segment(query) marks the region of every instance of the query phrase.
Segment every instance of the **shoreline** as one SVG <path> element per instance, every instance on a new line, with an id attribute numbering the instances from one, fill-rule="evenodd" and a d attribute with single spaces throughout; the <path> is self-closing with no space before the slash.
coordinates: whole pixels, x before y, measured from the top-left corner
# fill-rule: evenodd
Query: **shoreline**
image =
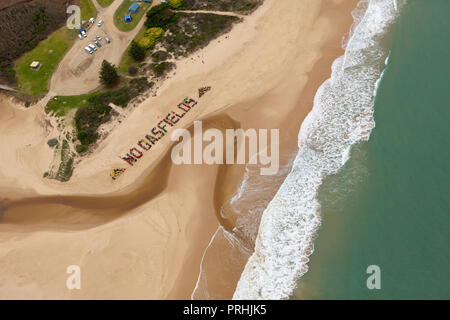
<path id="1" fill-rule="evenodd" d="M 221 207 L 214 199 L 214 188 L 220 189 L 224 199 L 229 198 L 240 183 L 243 167 L 232 168 L 231 176 L 224 186 L 218 180 L 218 168 L 214 166 L 168 166 L 164 160 L 172 144 L 167 140 L 157 145 L 152 156 L 148 155 L 113 185 L 108 174 L 110 166 L 120 163 L 115 150 L 123 149 L 137 141 L 148 124 L 154 123 L 181 98 L 194 93 L 200 84 L 211 85 L 213 90 L 200 100 L 195 112 L 185 117 L 179 127 L 189 127 L 193 120 L 226 115 L 239 122 L 243 128 L 251 127 L 274 128 L 287 124 L 281 139 L 283 152 L 295 147 L 296 128 L 300 126 L 299 118 L 304 118 L 312 106 L 309 97 L 316 86 L 329 76 L 330 62 L 340 50 L 343 26 L 337 28 L 329 20 L 347 24 L 351 15 L 345 10 L 357 2 L 334 1 L 321 10 L 318 3 L 288 1 L 279 5 L 274 1 L 267 0 L 264 4 L 229 33 L 221 37 L 201 51 L 205 63 L 187 61 L 176 70 L 177 76 L 167 82 L 158 97 L 146 100 L 102 142 L 97 153 L 83 161 L 69 184 L 33 182 L 27 173 L 14 172 L 24 180 L 22 187 L 36 189 L 42 194 L 59 194 L 55 198 L 82 200 L 68 194 L 76 194 L 84 200 L 78 203 L 79 209 L 67 209 L 65 205 L 59 204 L 31 223 L 25 212 L 12 214 L 8 210 L 3 218 L 12 223 L 0 225 L 3 232 L 0 248 L 7 246 L 18 252 L 14 257 L 2 252 L 2 258 L 10 258 L 11 263 L 1 267 L 2 279 L 18 274 L 28 274 L 23 281 L 31 286 L 30 295 L 38 294 L 37 288 L 46 287 L 45 297 L 73 298 L 111 298 L 126 297 L 189 299 L 197 281 L 201 257 L 217 227 L 217 208 Z M 65 252 L 58 257 L 58 267 L 52 266 L 50 261 L 40 268 L 50 268 L 55 283 L 65 283 L 65 273 L 57 271 L 76 257 L 91 283 L 86 289 L 72 295 L 61 285 L 47 283 L 41 273 L 27 273 L 27 266 L 22 263 L 34 250 L 49 258 L 61 249 Z M 107 203 L 113 198 L 124 197 L 119 211 L 111 209 L 115 202 L 108 204 L 110 209 L 95 213 L 91 208 L 99 205 L 93 194 Z M 148 192 L 147 186 L 153 186 L 149 172 L 158 172 L 167 178 L 167 185 L 159 184 L 159 192 Z M 9 295 L 0 287 L 0 296 L 4 298 L 20 292 L 15 281 L 8 283 Z M 288 11 L 291 18 L 285 26 L 273 24 L 279 13 Z M 33 234 L 29 235 L 17 229 L 17 221 L 34 226 Z M 77 224 L 83 227 L 70 233 L 61 232 L 57 227 Z M 45 144 L 46 134 L 36 136 L 36 149 Z M 1 187 L 10 189 L 12 184 L 4 185 L 5 170 L 1 170 Z M 106 264 L 109 260 L 117 262 L 109 272 Z M 48 156 L 48 151 L 44 147 L 37 158 Z M 29 163 L 30 155 L 20 158 L 21 163 Z M 289 47 L 280 55 L 277 45 Z M 60 219 L 50 229 L 48 223 L 56 218 Z M 297 14 L 304 15 L 305 21 L 297 22 Z M 105 220 L 105 216 L 116 213 L 115 219 Z M 192 197 L 192 190 L 210 190 L 196 194 Z M 20 240 L 14 241 L 7 238 L 20 235 Z M 139 204 L 130 210 L 130 201 Z M 136 280 L 144 275 L 146 280 L 140 283 Z M 104 284 L 116 280 L 115 286 Z M 303 31 L 310 32 L 305 40 Z M 1 161 L 13 161 L 13 156 Z M 75 246 L 69 244 L 81 238 Z M 238 219 L 231 214 L 230 221 Z M 147 247 L 156 248 L 148 252 Z M 333 8 L 342 10 L 334 13 Z M 252 110 L 258 110 L 257 117 Z M 71 250 L 63 250 L 67 245 Z"/>
<path id="2" fill-rule="evenodd" d="M 348 160 L 351 147 L 361 141 L 367 141 L 375 124 L 373 118 L 373 93 L 383 72 L 381 65 L 386 59 L 387 54 L 381 40 L 398 14 L 397 8 L 390 0 L 364 2 L 368 5 L 362 16 L 361 6 L 357 6 L 349 40 L 345 48 L 345 54 L 333 61 L 331 77 L 321 85 L 314 98 L 314 107 L 302 124 L 298 137 L 299 151 L 294 161 L 294 166 L 275 196 L 264 211 L 256 241 L 255 251 L 244 268 L 233 299 L 289 299 L 299 280 L 308 270 L 309 256 L 314 252 L 314 239 L 321 224 L 320 204 L 317 195 L 325 177 L 337 173 Z"/>

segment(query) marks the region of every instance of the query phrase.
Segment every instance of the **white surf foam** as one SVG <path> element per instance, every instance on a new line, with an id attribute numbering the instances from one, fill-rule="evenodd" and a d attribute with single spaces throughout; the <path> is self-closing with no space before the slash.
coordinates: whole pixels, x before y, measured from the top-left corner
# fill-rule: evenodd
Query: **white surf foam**
<path id="1" fill-rule="evenodd" d="M 249 259 L 239 281 L 233 299 L 284 299 L 289 298 L 298 280 L 308 269 L 309 256 L 313 251 L 313 238 L 320 224 L 320 205 L 317 199 L 318 190 L 325 176 L 337 173 L 348 159 L 351 146 L 360 141 L 369 139 L 370 134 L 375 125 L 373 117 L 373 104 L 376 82 L 380 77 L 387 54 L 380 43 L 397 14 L 397 7 L 392 0 L 362 1 L 355 14 L 355 27 L 351 28 L 350 38 L 346 45 L 346 54 L 333 62 L 331 78 L 321 86 L 315 96 L 313 109 L 303 122 L 298 139 L 300 148 L 290 173 L 273 199 L 263 213 L 253 255 Z"/>

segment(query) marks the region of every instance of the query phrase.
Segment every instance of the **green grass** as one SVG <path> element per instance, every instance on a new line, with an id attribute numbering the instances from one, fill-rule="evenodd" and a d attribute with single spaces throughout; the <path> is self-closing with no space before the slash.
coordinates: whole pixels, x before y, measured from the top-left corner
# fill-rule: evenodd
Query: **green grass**
<path id="1" fill-rule="evenodd" d="M 137 66 L 137 65 L 142 62 L 137 62 L 129 55 L 129 51 L 131 46 L 131 42 L 128 47 L 124 52 L 121 58 L 118 68 L 118 72 L 121 73 L 127 73 L 129 67 L 134 65 Z M 137 34 L 134 39 L 137 43 L 142 37 L 144 37 L 145 32 L 147 29 L 144 25 Z"/>
<path id="2" fill-rule="evenodd" d="M 81 17 L 82 21 L 88 21 L 91 17 L 96 18 L 97 16 L 97 12 L 95 7 L 91 0 L 81 0 Z"/>
<path id="3" fill-rule="evenodd" d="M 54 112 L 55 115 L 61 117 L 66 115 L 71 109 L 75 109 L 89 104 L 88 99 L 92 96 L 99 94 L 99 92 L 96 92 L 88 94 L 73 96 L 57 96 L 51 99 L 46 106 L 46 110 Z M 83 102 L 86 101 L 86 103 Z"/>
<path id="4" fill-rule="evenodd" d="M 45 94 L 48 90 L 49 81 L 54 71 L 64 56 L 73 44 L 78 33 L 74 30 L 70 30 L 63 26 L 52 34 L 46 39 L 42 41 L 32 50 L 25 54 L 15 62 L 15 68 L 19 89 L 25 93 L 35 96 Z M 87 20 L 92 17 L 96 17 L 97 13 L 94 4 L 89 0 L 81 0 L 82 20 Z M 29 69 L 32 61 L 40 61 L 41 67 L 38 71 Z"/>
<path id="5" fill-rule="evenodd" d="M 73 44 L 76 34 L 73 30 L 68 29 L 64 26 L 56 31 L 46 39 L 41 42 L 31 51 L 27 53 L 18 60 L 15 65 L 16 74 L 18 81 L 18 86 L 20 90 L 28 94 L 35 96 L 46 93 L 48 90 L 48 83 L 55 69 L 63 57 Z M 34 61 L 39 61 L 42 67 L 38 70 L 31 70 L 30 65 Z"/>
<path id="6" fill-rule="evenodd" d="M 102 7 L 105 8 L 107 7 L 115 1 L 113 0 L 97 0 L 98 4 Z"/>
<path id="7" fill-rule="evenodd" d="M 128 13 L 128 9 L 134 1 L 128 0 L 123 0 L 122 4 L 119 6 L 114 15 L 114 23 L 117 28 L 122 31 L 127 32 L 133 30 L 145 14 L 148 9 L 151 5 L 151 4 L 143 2 L 139 2 L 140 8 L 136 14 L 132 14 L 132 22 L 123 22 L 124 15 Z"/>

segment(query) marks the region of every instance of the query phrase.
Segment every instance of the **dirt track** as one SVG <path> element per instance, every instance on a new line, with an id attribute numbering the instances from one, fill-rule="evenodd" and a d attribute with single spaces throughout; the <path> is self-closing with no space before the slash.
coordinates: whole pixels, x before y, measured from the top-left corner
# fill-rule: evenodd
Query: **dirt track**
<path id="1" fill-rule="evenodd" d="M 77 40 L 73 46 L 60 63 L 57 69 L 53 75 L 50 82 L 50 92 L 59 95 L 74 95 L 87 93 L 96 89 L 101 85 L 99 81 L 99 71 L 103 60 L 107 60 L 117 66 L 123 53 L 145 22 L 145 17 L 140 21 L 136 28 L 129 32 L 122 32 L 115 27 L 114 22 L 114 13 L 123 1 L 115 0 L 109 7 L 105 8 L 100 7 L 95 0 L 93 0 L 98 12 L 97 18 L 95 23 L 87 32 L 87 37 L 82 40 Z M 92 54 L 87 53 L 84 49 L 89 43 L 93 44 L 92 40 L 97 34 L 103 38 L 100 42 L 102 47 Z M 105 21 L 102 27 L 98 27 L 97 22 L 101 19 Z M 107 44 L 104 39 L 105 35 L 111 39 L 111 43 Z M 155 0 L 152 5 L 160 4 L 160 0 Z"/>

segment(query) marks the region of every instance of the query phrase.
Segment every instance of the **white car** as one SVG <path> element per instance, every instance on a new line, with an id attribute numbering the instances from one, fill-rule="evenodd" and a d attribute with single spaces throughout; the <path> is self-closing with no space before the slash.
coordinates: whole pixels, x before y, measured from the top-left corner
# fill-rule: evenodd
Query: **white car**
<path id="1" fill-rule="evenodd" d="M 83 38 L 84 37 L 80 34 L 78 34 L 78 37 L 81 41 Z"/>
<path id="2" fill-rule="evenodd" d="M 91 17 L 89 21 L 92 25 L 95 21 L 95 20 L 92 16 L 92 19 Z"/>
<path id="3" fill-rule="evenodd" d="M 87 36 L 86 32 L 84 31 L 81 32 L 81 33 L 84 38 L 88 37 Z"/>
<path id="4" fill-rule="evenodd" d="M 97 27 L 103 26 L 101 25 L 105 22 L 102 20 L 100 20 L 97 25 L 99 26 Z"/>
<path id="5" fill-rule="evenodd" d="M 90 46 L 88 47 L 92 49 L 90 50 L 97 51 L 97 49 L 95 45 L 91 44 L 87 45 Z"/>
<path id="6" fill-rule="evenodd" d="M 102 37 L 99 35 L 97 35 L 96 38 L 99 42 L 100 41 L 102 40 Z"/>
<path id="7" fill-rule="evenodd" d="M 111 41 L 108 37 L 105 37 L 105 41 L 108 43 L 112 42 Z"/>
<path id="8" fill-rule="evenodd" d="M 89 47 L 88 46 L 84 48 L 89 54 L 92 54 L 93 52 L 93 50 Z"/>

